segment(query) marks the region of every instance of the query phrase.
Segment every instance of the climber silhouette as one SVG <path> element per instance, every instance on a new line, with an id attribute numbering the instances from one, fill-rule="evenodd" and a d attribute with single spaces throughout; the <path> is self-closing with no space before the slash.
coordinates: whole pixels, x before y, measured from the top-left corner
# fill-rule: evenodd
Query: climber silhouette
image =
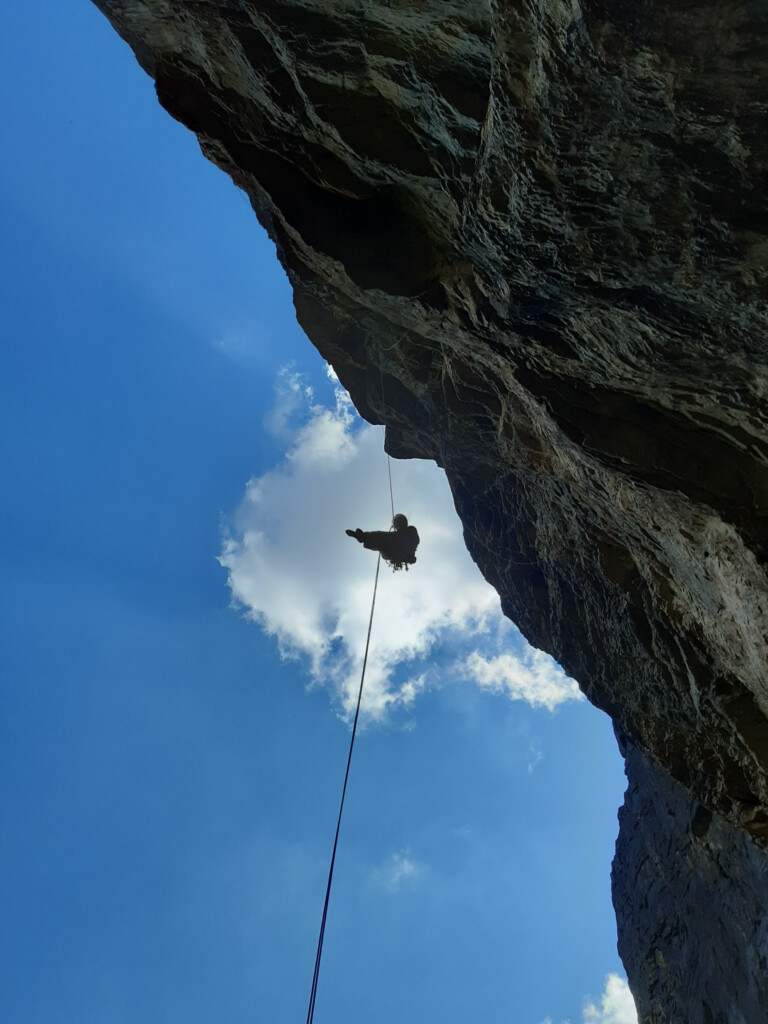
<path id="1" fill-rule="evenodd" d="M 415 527 L 408 524 L 407 518 L 401 514 L 396 514 L 393 519 L 392 523 L 394 530 L 389 532 L 381 531 L 346 530 L 347 535 L 356 539 L 368 549 L 380 552 L 384 558 L 395 570 L 408 567 L 416 562 L 415 552 L 420 540 L 419 535 Z"/>

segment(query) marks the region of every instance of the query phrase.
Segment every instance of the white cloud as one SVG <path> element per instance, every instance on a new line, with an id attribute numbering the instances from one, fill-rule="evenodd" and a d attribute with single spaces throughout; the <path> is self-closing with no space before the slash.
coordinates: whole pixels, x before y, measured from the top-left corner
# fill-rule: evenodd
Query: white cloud
<path id="1" fill-rule="evenodd" d="M 403 883 L 412 882 L 424 869 L 412 859 L 408 850 L 404 850 L 390 855 L 373 873 L 373 880 L 380 886 L 390 892 L 396 892 L 402 887 Z"/>
<path id="2" fill-rule="evenodd" d="M 605 987 L 599 1007 L 587 999 L 584 1005 L 583 1014 L 584 1024 L 637 1024 L 637 1015 L 634 1001 L 626 980 L 614 973 L 610 973 L 606 978 Z"/>
<path id="3" fill-rule="evenodd" d="M 305 657 L 313 682 L 328 686 L 346 714 L 355 707 L 377 557 L 345 534 L 345 528 L 388 529 L 391 513 L 382 430 L 361 422 L 344 391 L 334 382 L 334 406 L 315 404 L 312 393 L 290 369 L 281 375 L 272 426 L 286 441 L 286 456 L 278 466 L 248 482 L 244 499 L 232 519 L 220 560 L 227 569 L 234 603 L 277 640 L 284 657 Z M 363 708 L 368 717 L 382 717 L 390 708 L 410 708 L 421 692 L 448 679 L 471 678 L 482 687 L 552 710 L 560 701 L 580 698 L 578 689 L 547 656 L 528 647 L 513 626 L 501 614 L 498 597 L 482 577 L 467 553 L 444 474 L 431 463 L 413 460 L 392 463 L 396 511 L 404 512 L 421 533 L 417 564 L 408 572 L 391 573 L 382 562 Z M 435 655 L 441 669 L 425 660 Z"/>
<path id="4" fill-rule="evenodd" d="M 552 659 L 542 652 L 529 647 L 522 658 L 507 653 L 490 658 L 484 657 L 476 651 L 469 656 L 466 663 L 467 671 L 481 687 L 497 692 L 503 692 L 513 700 L 525 700 L 533 706 L 545 706 L 551 711 L 559 704 L 568 700 L 581 699 L 582 695 L 576 683 L 565 675 Z"/>
<path id="5" fill-rule="evenodd" d="M 275 389 L 276 399 L 271 413 L 267 420 L 267 425 L 270 431 L 279 437 L 284 438 L 288 435 L 291 419 L 301 408 L 304 404 L 312 402 L 312 389 L 303 382 L 300 374 L 295 371 L 293 364 L 283 368 L 279 374 Z"/>
<path id="6" fill-rule="evenodd" d="M 529 742 L 529 755 L 527 767 L 527 770 L 529 774 L 533 772 L 541 760 L 543 755 L 541 750 L 534 741 Z"/>

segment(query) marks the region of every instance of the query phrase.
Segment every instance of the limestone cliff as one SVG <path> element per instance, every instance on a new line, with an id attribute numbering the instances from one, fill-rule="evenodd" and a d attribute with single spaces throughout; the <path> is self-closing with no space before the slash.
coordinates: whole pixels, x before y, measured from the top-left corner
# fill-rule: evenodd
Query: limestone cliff
<path id="1" fill-rule="evenodd" d="M 626 913 L 631 886 L 650 884 L 640 870 L 631 885 L 625 872 L 648 835 L 630 820 L 656 788 L 690 807 L 657 820 L 658 844 L 674 849 L 700 805 L 744 844 L 740 869 L 754 879 L 768 839 L 768 307 L 768 216 L 764 199 L 768 165 L 768 11 L 752 0 L 711 5 L 655 0 L 528 0 L 95 0 L 155 79 L 160 103 L 198 135 L 203 151 L 245 189 L 293 284 L 298 319 L 369 420 L 383 422 L 379 366 L 385 378 L 388 446 L 393 455 L 432 458 L 445 468 L 470 551 L 529 641 L 553 654 L 641 755 L 627 761 L 631 776 L 617 867 L 620 944 L 644 1021 L 714 1021 L 690 1002 L 680 1017 L 682 958 L 672 951 L 653 977 L 643 968 L 650 932 L 639 895 Z M 669 906 L 676 905 L 681 878 L 660 870 Z"/>

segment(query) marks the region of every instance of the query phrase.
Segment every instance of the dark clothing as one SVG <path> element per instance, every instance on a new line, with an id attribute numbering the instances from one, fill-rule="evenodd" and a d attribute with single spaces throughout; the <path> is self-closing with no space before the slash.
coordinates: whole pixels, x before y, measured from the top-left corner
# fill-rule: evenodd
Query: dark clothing
<path id="1" fill-rule="evenodd" d="M 393 564 L 413 564 L 417 561 L 415 553 L 419 542 L 418 532 L 414 526 L 410 525 L 404 529 L 392 531 L 347 531 L 350 536 L 354 536 L 365 548 L 380 552 L 385 560 Z"/>

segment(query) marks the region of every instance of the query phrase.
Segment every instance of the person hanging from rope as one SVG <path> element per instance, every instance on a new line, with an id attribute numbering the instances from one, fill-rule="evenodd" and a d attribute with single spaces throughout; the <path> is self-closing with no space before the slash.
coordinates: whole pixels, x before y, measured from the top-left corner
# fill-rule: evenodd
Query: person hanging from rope
<path id="1" fill-rule="evenodd" d="M 355 530 L 347 529 L 346 533 L 360 542 L 365 548 L 379 552 L 394 570 L 406 569 L 417 561 L 415 553 L 420 541 L 419 535 L 414 525 L 409 525 L 406 516 L 401 514 L 396 514 L 392 520 L 393 531 L 364 531 L 359 528 Z"/>

